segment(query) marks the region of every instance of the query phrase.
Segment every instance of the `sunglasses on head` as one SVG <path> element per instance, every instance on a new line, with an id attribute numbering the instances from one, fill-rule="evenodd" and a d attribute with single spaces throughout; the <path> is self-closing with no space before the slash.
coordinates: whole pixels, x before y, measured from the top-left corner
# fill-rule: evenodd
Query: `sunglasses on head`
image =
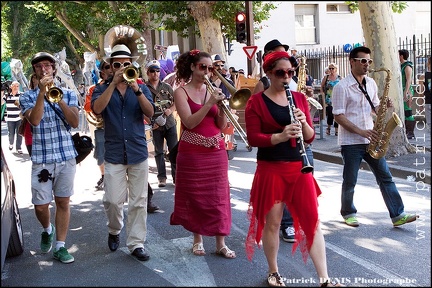
<path id="1" fill-rule="evenodd" d="M 358 61 L 362 64 L 364 64 L 368 63 L 369 65 L 373 63 L 373 60 L 372 59 L 364 58 L 353 58 L 353 59 Z"/>
<path id="2" fill-rule="evenodd" d="M 112 63 L 113 67 L 113 68 L 117 69 L 123 66 L 124 67 L 131 65 L 131 62 L 122 62 L 124 63 L 118 62 L 114 62 Z"/>
<path id="3" fill-rule="evenodd" d="M 205 64 L 200 63 L 199 65 L 198 63 L 198 67 L 201 71 L 205 71 L 207 68 L 209 72 L 213 72 L 214 71 L 214 67 L 213 66 L 209 66 Z"/>
<path id="4" fill-rule="evenodd" d="M 149 69 L 150 74 L 151 73 L 155 73 L 155 72 L 159 73 L 161 71 L 158 69 Z"/>
<path id="5" fill-rule="evenodd" d="M 292 77 L 294 75 L 295 71 L 294 69 L 289 69 L 285 70 L 283 69 L 279 69 L 274 71 L 274 75 L 279 78 L 284 78 L 286 73 L 289 76 L 287 77 Z"/>

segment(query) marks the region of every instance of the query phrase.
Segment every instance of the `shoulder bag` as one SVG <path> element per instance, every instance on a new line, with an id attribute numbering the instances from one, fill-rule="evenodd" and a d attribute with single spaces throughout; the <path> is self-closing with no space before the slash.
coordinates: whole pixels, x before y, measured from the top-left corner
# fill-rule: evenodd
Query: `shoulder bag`
<path id="1" fill-rule="evenodd" d="M 79 132 L 76 132 L 72 137 L 73 143 L 74 141 L 74 146 L 78 154 L 76 157 L 76 163 L 78 164 L 84 160 L 90 153 L 93 150 L 94 146 L 92 142 L 92 140 L 89 136 L 83 135 L 80 136 Z M 63 122 L 68 131 L 72 130 L 71 129 L 70 125 L 66 122 L 63 116 L 57 110 L 52 103 L 45 98 L 45 99 L 54 111 Z"/>

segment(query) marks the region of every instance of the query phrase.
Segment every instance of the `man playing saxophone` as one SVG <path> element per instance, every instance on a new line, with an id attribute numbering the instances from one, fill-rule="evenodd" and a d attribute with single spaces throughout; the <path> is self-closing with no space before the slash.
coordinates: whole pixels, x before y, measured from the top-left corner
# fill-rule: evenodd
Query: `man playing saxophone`
<path id="1" fill-rule="evenodd" d="M 378 88 L 374 80 L 366 75 L 373 61 L 370 57 L 371 50 L 364 46 L 354 48 L 350 53 L 349 58 L 351 69 L 351 73 L 334 87 L 332 96 L 333 100 L 333 113 L 340 128 L 338 142 L 341 147 L 341 153 L 344 161 L 341 206 L 340 212 L 346 224 L 355 227 L 359 226 L 356 209 L 353 202 L 355 186 L 357 182 L 358 172 L 362 160 L 366 161 L 370 167 L 378 183 L 394 227 L 415 221 L 419 216 L 415 214 L 405 213 L 402 199 L 393 180 L 385 158 L 374 159 L 367 151 L 369 143 L 378 141 L 380 134 L 374 128 L 373 118 L 370 116 L 376 111 L 380 111 L 379 106 Z"/>

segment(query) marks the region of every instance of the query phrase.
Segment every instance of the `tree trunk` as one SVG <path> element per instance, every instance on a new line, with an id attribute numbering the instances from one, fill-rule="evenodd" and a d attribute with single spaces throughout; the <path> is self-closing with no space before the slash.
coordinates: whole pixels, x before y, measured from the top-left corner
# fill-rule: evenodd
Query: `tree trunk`
<path id="1" fill-rule="evenodd" d="M 401 72 L 396 39 L 396 34 L 392 15 L 391 2 L 387 1 L 383 2 L 371 1 L 358 1 L 361 20 L 365 41 L 365 46 L 370 48 L 372 52 L 371 56 L 374 61 L 372 68 L 376 70 L 382 67 L 389 69 L 392 73 L 389 92 L 387 96 L 392 100 L 394 107 L 390 107 L 387 111 L 387 115 L 386 119 L 390 119 L 390 115 L 393 111 L 398 115 L 401 120 L 405 119 L 403 106 Z M 393 157 L 415 152 L 415 148 L 410 144 L 407 138 L 404 127 L 396 127 L 389 141 L 390 142 L 386 157 Z M 372 73 L 371 75 L 378 85 L 380 93 L 384 92 L 386 73 Z M 379 94 L 380 98 L 384 95 Z"/>
<path id="2" fill-rule="evenodd" d="M 219 54 L 222 58 L 226 60 L 227 56 L 225 52 L 220 22 L 212 17 L 212 13 L 215 1 L 189 1 L 188 4 L 189 11 L 195 20 L 197 21 L 201 36 L 202 43 L 204 50 L 210 54 Z"/>

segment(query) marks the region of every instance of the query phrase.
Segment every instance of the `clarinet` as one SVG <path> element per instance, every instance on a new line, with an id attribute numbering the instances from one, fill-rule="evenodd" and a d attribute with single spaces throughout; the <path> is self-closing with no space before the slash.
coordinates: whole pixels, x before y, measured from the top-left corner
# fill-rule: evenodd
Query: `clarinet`
<path id="1" fill-rule="evenodd" d="M 299 149 L 302 159 L 302 165 L 301 172 L 305 174 L 305 173 L 309 173 L 313 171 L 313 167 L 310 163 L 307 156 L 304 144 L 303 134 L 301 131 L 300 137 L 296 139 L 296 145 L 301 147 Z M 298 123 L 294 115 L 294 110 L 296 107 L 293 100 L 293 97 L 290 91 L 289 86 L 288 84 L 284 84 L 284 86 L 289 104 L 288 107 L 291 120 L 292 123 Z"/>

